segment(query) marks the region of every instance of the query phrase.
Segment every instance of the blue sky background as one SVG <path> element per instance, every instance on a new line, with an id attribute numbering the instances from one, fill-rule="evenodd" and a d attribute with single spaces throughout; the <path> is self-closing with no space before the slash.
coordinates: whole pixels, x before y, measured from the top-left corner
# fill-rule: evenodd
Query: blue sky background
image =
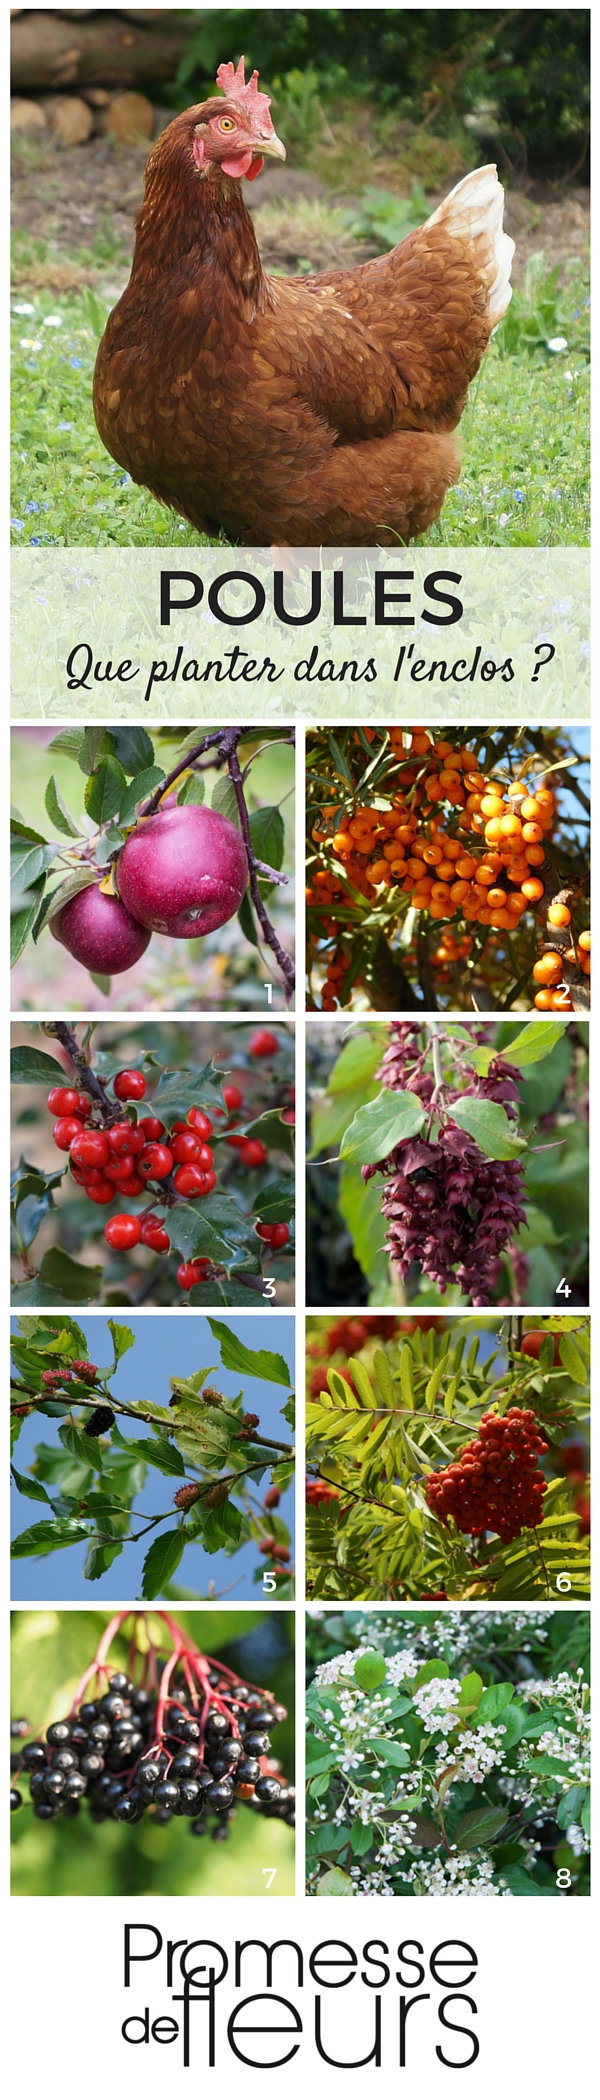
<path id="1" fill-rule="evenodd" d="M 170 1376 L 189 1376 L 204 1365 L 216 1365 L 214 1380 L 225 1395 L 232 1398 L 243 1385 L 246 1409 L 259 1414 L 262 1434 L 292 1441 L 292 1433 L 280 1412 L 288 1397 L 287 1388 L 222 1369 L 218 1344 L 202 1314 L 126 1314 L 122 1321 L 136 1333 L 135 1346 L 121 1359 L 111 1383 L 111 1392 L 126 1402 L 147 1398 L 164 1407 L 170 1403 Z M 112 1600 L 135 1600 L 140 1594 L 143 1558 L 152 1540 L 170 1527 L 168 1522 L 137 1545 L 126 1545 L 110 1570 L 95 1584 L 82 1581 L 86 1547 L 82 1543 L 43 1557 L 12 1561 L 12 1601 L 83 1601 L 90 1606 Z M 218 1595 L 230 1592 L 232 1601 L 262 1602 L 262 1589 L 251 1581 L 258 1559 L 255 1542 L 249 1542 L 229 1558 L 222 1552 L 208 1556 L 198 1542 L 187 1547 L 174 1582 L 205 1597 L 211 1580 Z M 284 1356 L 294 1386 L 295 1316 L 269 1312 L 264 1316 L 228 1315 L 225 1324 L 251 1349 L 267 1348 Z M 58 1444 L 58 1420 L 35 1413 L 25 1421 L 13 1456 L 19 1472 L 26 1475 L 34 1461 L 37 1444 Z M 178 1481 L 152 1468 L 133 1508 L 149 1516 L 171 1508 Z M 113 1346 L 105 1317 L 84 1312 L 77 1320 L 87 1338 L 89 1359 L 100 1366 L 112 1360 Z M 44 1518 L 44 1507 L 21 1494 L 12 1483 L 11 1538 Z M 284 1492 L 278 1511 L 294 1534 L 294 1484 Z M 121 1417 L 120 1430 L 140 1440 L 152 1431 L 142 1422 L 132 1424 Z M 270 1479 L 266 1473 L 257 1493 L 262 1497 Z M 17 1320 L 12 1319 L 11 1332 L 17 1332 Z"/>

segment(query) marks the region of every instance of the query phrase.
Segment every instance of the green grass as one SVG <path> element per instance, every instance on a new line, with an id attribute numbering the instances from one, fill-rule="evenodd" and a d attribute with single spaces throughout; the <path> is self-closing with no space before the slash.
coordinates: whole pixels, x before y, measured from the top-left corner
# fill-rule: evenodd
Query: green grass
<path id="1" fill-rule="evenodd" d="M 461 482 L 447 497 L 439 523 L 425 536 L 425 543 L 440 545 L 579 545 L 588 544 L 588 303 L 582 275 L 573 267 L 556 308 L 555 331 L 567 339 L 568 350 L 552 354 L 541 341 L 532 349 L 524 297 L 514 306 L 524 325 L 511 326 L 511 355 L 503 354 L 501 330 L 471 391 L 461 430 L 463 465 Z M 154 546 L 211 544 L 137 487 L 107 455 L 96 430 L 91 407 L 91 387 L 96 348 L 109 309 L 106 300 L 88 288 L 59 295 L 48 291 L 16 293 L 13 300 L 13 443 L 12 538 L 16 545 Z"/>

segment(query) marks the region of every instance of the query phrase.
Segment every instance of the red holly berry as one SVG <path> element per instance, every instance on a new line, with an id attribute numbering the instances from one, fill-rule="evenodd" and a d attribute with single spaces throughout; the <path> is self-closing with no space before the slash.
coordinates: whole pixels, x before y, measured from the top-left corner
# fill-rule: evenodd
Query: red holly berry
<path id="1" fill-rule="evenodd" d="M 128 1121 L 124 1119 L 120 1122 L 115 1122 L 106 1133 L 110 1150 L 116 1155 L 131 1154 L 132 1150 L 132 1140 L 134 1133 L 134 1126 Z M 139 1145 L 137 1149 L 142 1149 Z"/>
<path id="2" fill-rule="evenodd" d="M 115 1186 L 111 1181 L 101 1178 L 92 1184 L 86 1181 L 84 1185 L 86 1194 L 89 1200 L 99 1205 L 105 1205 L 114 1200 L 116 1192 Z"/>
<path id="3" fill-rule="evenodd" d="M 58 1117 L 74 1115 L 78 1114 L 80 1097 L 76 1089 L 72 1088 L 54 1086 L 50 1090 L 47 1097 L 47 1106 L 51 1113 Z"/>
<path id="4" fill-rule="evenodd" d="M 141 1240 L 141 1224 L 137 1218 L 129 1214 L 120 1214 L 109 1220 L 105 1228 L 104 1235 L 107 1242 L 111 1247 L 119 1251 L 129 1250 Z"/>
<path id="5" fill-rule="evenodd" d="M 107 1160 L 104 1177 L 115 1183 L 120 1183 L 129 1179 L 133 1172 L 133 1157 L 130 1153 Z"/>
<path id="6" fill-rule="evenodd" d="M 70 1148 L 70 1155 L 75 1165 L 84 1170 L 88 1168 L 103 1168 L 111 1156 L 107 1136 L 101 1131 L 84 1131 L 73 1138 Z"/>
<path id="7" fill-rule="evenodd" d="M 266 1029 L 259 1029 L 251 1039 L 249 1046 L 249 1053 L 255 1057 L 271 1056 L 277 1052 L 279 1046 L 276 1036 L 270 1031 Z"/>
<path id="8" fill-rule="evenodd" d="M 144 1138 L 146 1142 L 155 1141 L 160 1141 L 164 1135 L 166 1127 L 160 1119 L 154 1116 L 147 1116 L 140 1119 L 139 1127 L 140 1131 L 144 1133 Z"/>
<path id="9" fill-rule="evenodd" d="M 116 1075 L 113 1082 L 113 1090 L 117 1100 L 141 1100 L 146 1093 L 146 1081 L 142 1073 L 138 1070 L 126 1069 Z"/>
<path id="10" fill-rule="evenodd" d="M 226 1134 L 225 1141 L 231 1148 L 243 1148 L 247 1141 L 243 1133 L 231 1133 Z"/>
<path id="11" fill-rule="evenodd" d="M 193 1105 L 188 1112 L 188 1124 L 192 1126 L 197 1136 L 204 1140 L 210 1138 L 213 1132 L 213 1125 L 211 1120 L 205 1112 L 199 1106 Z"/>
<path id="12" fill-rule="evenodd" d="M 229 1111 L 243 1106 L 243 1095 L 240 1089 L 234 1084 L 225 1084 L 222 1089 L 224 1102 Z"/>
<path id="13" fill-rule="evenodd" d="M 206 1193 L 205 1184 L 205 1176 L 203 1170 L 194 1164 L 187 1164 L 177 1168 L 174 1177 L 174 1185 L 180 1195 L 184 1197 L 191 1197 Z"/>
<path id="14" fill-rule="evenodd" d="M 170 1173 L 173 1165 L 173 1155 L 169 1147 L 159 1144 L 152 1143 L 143 1147 L 137 1158 L 136 1170 L 143 1180 L 154 1179 L 163 1179 Z"/>
<path id="15" fill-rule="evenodd" d="M 267 1150 L 262 1141 L 255 1139 L 244 1140 L 244 1142 L 240 1150 L 240 1162 L 244 1165 L 250 1167 L 256 1167 L 263 1164 L 267 1157 Z"/>
<path id="16" fill-rule="evenodd" d="M 286 1245 L 290 1237 L 289 1227 L 286 1223 L 282 1222 L 273 1225 L 271 1229 L 271 1247 L 275 1250 L 282 1248 Z"/>
<path id="17" fill-rule="evenodd" d="M 83 1134 L 83 1125 L 80 1119 L 73 1117 L 61 1117 L 53 1126 L 53 1139 L 57 1148 L 68 1152 L 74 1139 Z"/>
<path id="18" fill-rule="evenodd" d="M 142 1243 L 150 1247 L 153 1251 L 164 1253 L 170 1249 L 170 1239 L 161 1220 L 150 1218 L 141 1220 L 141 1237 Z"/>
<path id="19" fill-rule="evenodd" d="M 201 1141 L 198 1135 L 191 1129 L 176 1133 L 171 1140 L 171 1148 L 173 1159 L 177 1165 L 181 1165 L 192 1162 L 198 1162 L 201 1146 Z"/>
<path id="20" fill-rule="evenodd" d="M 130 1198 L 136 1197 L 143 1193 L 145 1189 L 145 1184 L 142 1180 L 139 1175 L 134 1172 L 127 1180 L 118 1184 L 120 1194 Z"/>

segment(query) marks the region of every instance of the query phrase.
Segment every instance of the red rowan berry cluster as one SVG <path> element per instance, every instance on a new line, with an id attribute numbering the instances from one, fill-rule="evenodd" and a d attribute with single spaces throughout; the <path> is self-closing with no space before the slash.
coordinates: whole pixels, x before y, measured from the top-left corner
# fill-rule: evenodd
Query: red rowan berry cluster
<path id="1" fill-rule="evenodd" d="M 549 1448 L 540 1433 L 534 1412 L 513 1407 L 502 1418 L 491 1411 L 482 1417 L 478 1434 L 454 1463 L 429 1477 L 426 1488 L 428 1508 L 444 1523 L 451 1516 L 458 1528 L 475 1536 L 488 1530 L 496 1533 L 504 1545 L 513 1542 L 524 1528 L 537 1526 L 541 1519 L 545 1480 L 537 1461 Z"/>
<path id="2" fill-rule="evenodd" d="M 335 1486 L 317 1479 L 307 1478 L 305 1488 L 305 1496 L 307 1507 L 317 1506 L 321 1503 L 327 1504 L 334 1500 L 340 1500 L 340 1490 Z"/>

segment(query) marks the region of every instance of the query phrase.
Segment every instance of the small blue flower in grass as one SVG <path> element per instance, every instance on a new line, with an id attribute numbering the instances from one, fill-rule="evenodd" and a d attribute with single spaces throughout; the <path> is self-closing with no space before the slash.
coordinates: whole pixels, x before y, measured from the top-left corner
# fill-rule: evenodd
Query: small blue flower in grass
<path id="1" fill-rule="evenodd" d="M 17 518 L 12 518 L 10 522 L 13 529 L 17 531 L 21 531 L 24 530 L 24 521 Z"/>
<path id="2" fill-rule="evenodd" d="M 128 473 L 124 473 L 120 478 L 120 485 L 125 486 L 131 484 L 131 477 Z"/>
<path id="3" fill-rule="evenodd" d="M 24 506 L 26 514 L 38 512 L 40 507 L 38 503 L 32 500 Z"/>
<path id="4" fill-rule="evenodd" d="M 504 527 L 508 522 L 508 514 L 504 512 L 500 515 L 498 522 L 500 527 Z"/>
<path id="5" fill-rule="evenodd" d="M 57 426 L 57 430 L 68 432 L 72 430 L 73 426 L 71 422 L 63 420 L 60 420 Z"/>
<path id="6" fill-rule="evenodd" d="M 590 653 L 590 643 L 587 641 L 583 641 L 581 644 L 581 653 L 589 657 Z"/>
<path id="7" fill-rule="evenodd" d="M 523 503 L 525 500 L 525 492 L 521 489 L 515 489 L 514 494 L 514 498 L 515 502 L 519 503 Z"/>
<path id="8" fill-rule="evenodd" d="M 83 369 L 83 360 L 78 357 L 72 357 L 69 361 L 71 368 L 76 369 Z"/>
<path id="9" fill-rule="evenodd" d="M 38 546 L 41 544 L 39 536 L 31 536 L 30 544 L 33 546 Z"/>

